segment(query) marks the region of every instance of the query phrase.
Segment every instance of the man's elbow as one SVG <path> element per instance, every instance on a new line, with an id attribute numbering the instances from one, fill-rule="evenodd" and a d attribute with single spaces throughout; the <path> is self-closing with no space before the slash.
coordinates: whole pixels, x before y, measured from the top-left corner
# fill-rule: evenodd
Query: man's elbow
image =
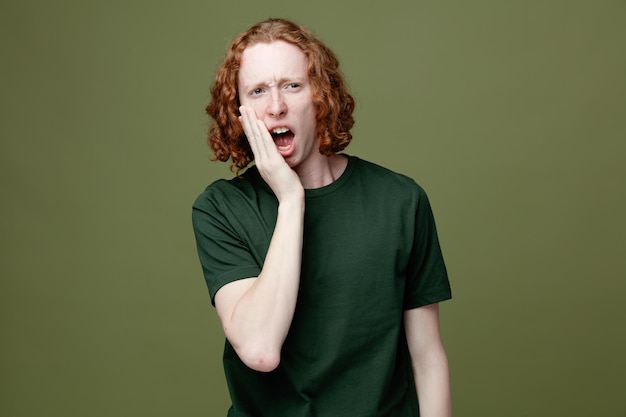
<path id="1" fill-rule="evenodd" d="M 270 372 L 276 369 L 280 362 L 280 352 L 266 351 L 260 351 L 256 349 L 251 349 L 247 351 L 244 349 L 239 350 L 235 349 L 242 362 L 248 367 L 256 371 L 263 372 Z"/>

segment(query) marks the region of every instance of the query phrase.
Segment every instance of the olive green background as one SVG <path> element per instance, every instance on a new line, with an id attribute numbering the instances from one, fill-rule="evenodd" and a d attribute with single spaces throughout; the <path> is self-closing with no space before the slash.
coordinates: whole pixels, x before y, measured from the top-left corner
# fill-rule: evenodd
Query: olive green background
<path id="1" fill-rule="evenodd" d="M 0 417 L 224 416 L 229 403 L 220 360 L 223 336 L 211 305 L 196 256 L 190 220 L 191 203 L 210 181 L 231 175 L 225 164 L 209 162 L 204 111 L 213 74 L 231 37 L 251 24 L 271 16 L 288 17 L 308 26 L 337 53 L 357 104 L 354 140 L 347 151 L 410 175 L 426 188 L 432 200 L 455 297 L 442 306 L 442 326 L 452 370 L 455 415 L 485 417 L 626 416 L 625 300 L 626 192 L 626 1 L 396 1 L 375 2 L 318 0 L 314 2 L 270 1 L 0 1 L 1 113 Z"/>

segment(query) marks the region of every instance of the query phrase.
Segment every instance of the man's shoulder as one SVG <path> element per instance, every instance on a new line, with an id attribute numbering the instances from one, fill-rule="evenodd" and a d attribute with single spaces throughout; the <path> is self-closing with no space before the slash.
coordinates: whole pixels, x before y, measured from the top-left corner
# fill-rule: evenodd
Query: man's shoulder
<path id="1" fill-rule="evenodd" d="M 407 175 L 394 170 L 377 163 L 357 157 L 351 157 L 355 160 L 355 164 L 359 173 L 364 177 L 367 182 L 380 187 L 390 187 L 394 189 L 399 189 L 407 191 L 412 190 L 415 192 L 422 193 L 423 191 L 422 187 L 412 178 Z"/>
<path id="2" fill-rule="evenodd" d="M 223 178 L 215 180 L 206 187 L 197 197 L 194 203 L 195 208 L 218 205 L 229 205 L 233 200 L 248 199 L 257 199 L 259 193 L 263 194 L 264 184 L 255 166 L 249 168 L 242 174 L 229 179 Z"/>

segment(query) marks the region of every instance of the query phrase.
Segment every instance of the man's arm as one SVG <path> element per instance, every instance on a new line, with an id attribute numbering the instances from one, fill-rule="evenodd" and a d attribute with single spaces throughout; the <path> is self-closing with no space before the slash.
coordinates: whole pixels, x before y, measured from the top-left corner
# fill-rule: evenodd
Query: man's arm
<path id="1" fill-rule="evenodd" d="M 439 325 L 439 308 L 437 303 L 405 311 L 404 316 L 404 325 L 410 353 L 419 403 L 421 417 L 450 417 L 452 414 L 449 371 L 447 356 L 442 343 Z"/>
<path id="2" fill-rule="evenodd" d="M 287 164 L 277 150 L 271 136 L 261 121 L 257 120 L 254 111 L 241 107 L 241 120 L 255 157 L 255 161 L 261 175 L 273 191 L 279 202 L 277 221 L 262 270 L 258 277 L 239 280 L 225 285 L 215 294 L 215 306 L 227 338 L 243 362 L 251 368 L 260 371 L 271 371 L 279 365 L 282 345 L 289 330 L 295 309 L 299 285 L 301 263 L 304 215 L 304 190 L 298 176 Z"/>

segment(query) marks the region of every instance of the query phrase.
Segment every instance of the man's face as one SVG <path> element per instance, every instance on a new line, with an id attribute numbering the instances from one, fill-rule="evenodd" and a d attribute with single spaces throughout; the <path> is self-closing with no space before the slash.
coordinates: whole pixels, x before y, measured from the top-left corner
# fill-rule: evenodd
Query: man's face
<path id="1" fill-rule="evenodd" d="M 307 59 L 303 52 L 297 47 L 284 41 L 275 41 L 270 43 L 258 43 L 248 47 L 243 51 L 238 80 L 238 89 L 240 104 L 253 109 L 259 119 L 263 121 L 274 139 L 278 151 L 292 168 L 308 166 L 312 169 L 322 156 L 319 152 L 319 143 L 316 136 L 316 113 L 312 98 L 312 91 L 308 76 Z"/>

